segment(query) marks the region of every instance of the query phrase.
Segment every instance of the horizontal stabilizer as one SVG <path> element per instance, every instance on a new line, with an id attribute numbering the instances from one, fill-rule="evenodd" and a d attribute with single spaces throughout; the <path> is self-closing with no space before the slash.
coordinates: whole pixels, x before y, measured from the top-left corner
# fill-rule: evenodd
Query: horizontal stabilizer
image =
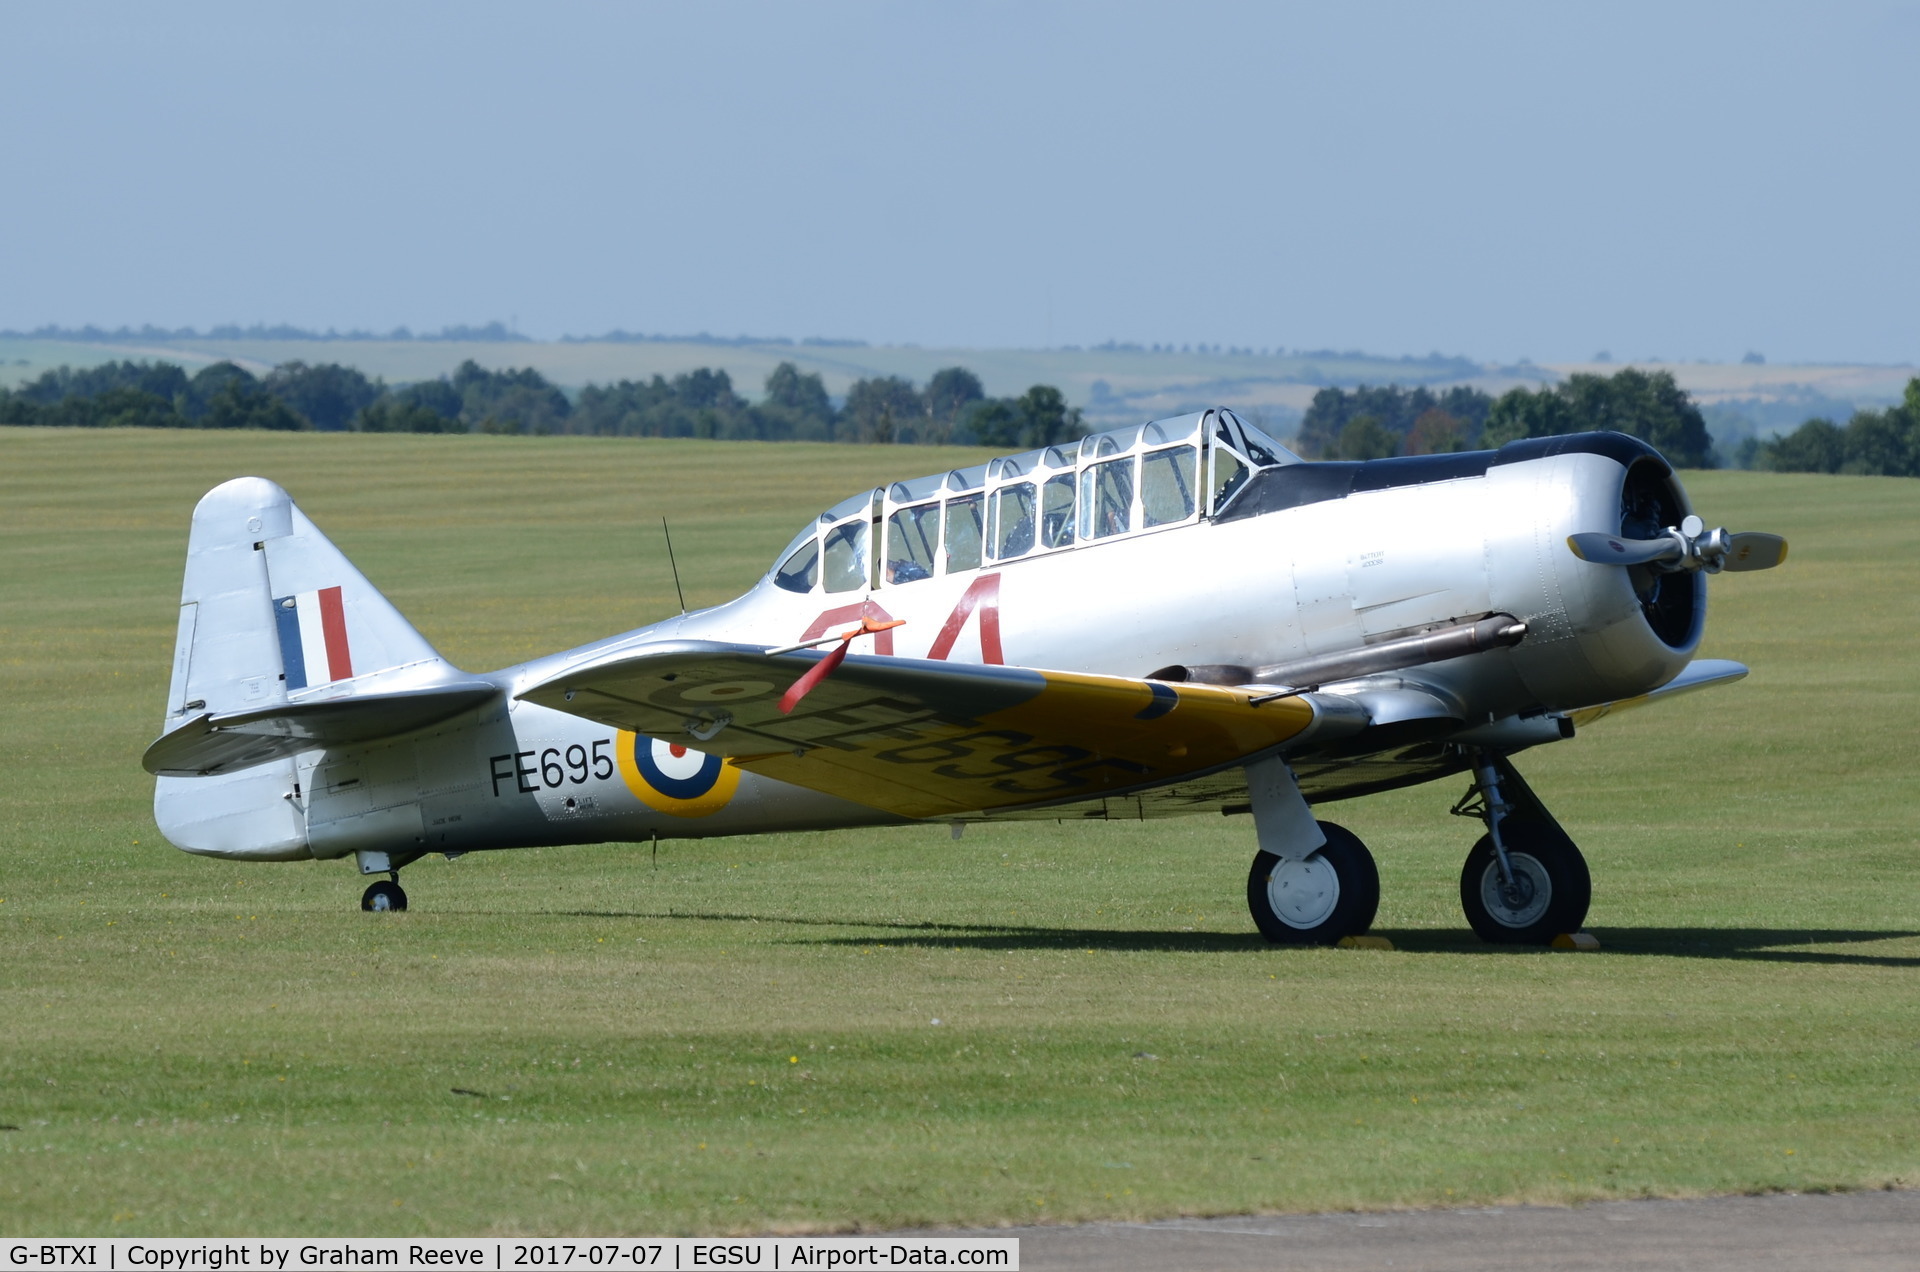
<path id="1" fill-rule="evenodd" d="M 499 687 L 487 681 L 467 680 L 427 687 L 317 701 L 277 704 L 252 710 L 198 715 L 155 741 L 143 755 L 143 768 L 154 775 L 188 777 L 225 773 L 310 750 L 365 742 L 422 729 L 480 706 L 501 694 Z"/>

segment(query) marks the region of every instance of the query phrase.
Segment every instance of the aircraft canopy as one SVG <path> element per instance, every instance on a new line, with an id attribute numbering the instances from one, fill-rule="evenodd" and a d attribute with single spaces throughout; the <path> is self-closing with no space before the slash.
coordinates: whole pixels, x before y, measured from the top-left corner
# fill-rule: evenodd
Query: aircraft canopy
<path id="1" fill-rule="evenodd" d="M 824 511 L 790 543 L 769 576 L 778 587 L 795 592 L 860 592 L 979 569 L 986 565 L 1179 526 L 1218 515 L 1258 469 L 1302 462 L 1281 444 L 1224 407 L 1123 428 L 861 492 Z"/>

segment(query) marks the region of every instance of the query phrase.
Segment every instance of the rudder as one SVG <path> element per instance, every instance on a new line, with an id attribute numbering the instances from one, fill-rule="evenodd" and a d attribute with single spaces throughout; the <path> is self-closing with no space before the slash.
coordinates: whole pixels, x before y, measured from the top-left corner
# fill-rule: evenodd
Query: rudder
<path id="1" fill-rule="evenodd" d="M 283 488 L 264 478 L 248 477 L 225 482 L 200 499 L 193 516 L 163 732 L 174 730 L 195 717 L 438 683 L 458 674 L 298 508 Z M 308 856 L 305 820 L 285 793 L 293 789 L 295 760 L 282 758 L 222 777 L 158 778 L 154 811 L 166 838 L 188 851 L 257 859 L 294 859 Z"/>

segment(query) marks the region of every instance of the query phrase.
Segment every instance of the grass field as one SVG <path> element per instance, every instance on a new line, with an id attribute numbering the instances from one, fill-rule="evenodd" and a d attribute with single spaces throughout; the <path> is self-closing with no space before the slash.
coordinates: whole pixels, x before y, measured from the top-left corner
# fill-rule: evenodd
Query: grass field
<path id="1" fill-rule="evenodd" d="M 159 725 L 187 519 L 200 492 L 241 472 L 274 476 L 446 654 L 481 669 L 632 626 L 673 609 L 657 519 L 670 514 L 691 603 L 719 601 L 751 582 L 807 515 L 862 485 L 967 459 L 962 452 L 599 440 L 0 431 L 0 714 L 7 756 L 0 791 L 0 1228 L 10 1234 L 681 1232 L 821 1229 L 1920 1184 L 1920 922 L 1914 638 L 1920 612 L 1920 481 L 1698 473 L 1688 483 L 1708 523 L 1781 531 L 1795 546 L 1783 570 L 1714 580 L 1707 653 L 1751 663 L 1746 683 L 1616 719 L 1519 761 L 1591 860 L 1600 955 L 1497 951 L 1470 939 L 1456 884 L 1474 826 L 1446 816 L 1452 783 L 1332 808 L 1376 849 L 1393 952 L 1272 950 L 1253 937 L 1242 894 L 1253 833 L 1244 818 L 1113 826 L 934 828 L 665 845 L 477 855 L 410 868 L 411 914 L 359 914 L 360 882 L 343 863 L 248 866 L 189 858 L 158 841 L 138 756 Z"/>

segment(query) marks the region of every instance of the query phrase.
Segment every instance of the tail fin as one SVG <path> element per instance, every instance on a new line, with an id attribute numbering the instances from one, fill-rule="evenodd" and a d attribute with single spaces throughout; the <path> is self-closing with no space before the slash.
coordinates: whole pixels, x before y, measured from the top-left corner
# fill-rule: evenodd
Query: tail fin
<path id="1" fill-rule="evenodd" d="M 349 686 L 356 692 L 403 680 L 410 685 L 432 683 L 454 670 L 293 503 L 285 490 L 269 480 L 249 477 L 227 482 L 204 495 L 193 515 L 165 729 L 203 712 L 217 714 L 261 708 L 308 696 L 331 697 Z"/>
<path id="2" fill-rule="evenodd" d="M 270 717 L 276 708 L 311 714 L 317 704 L 371 696 L 382 698 L 466 682 L 291 501 L 285 490 L 269 480 L 250 476 L 226 482 L 203 496 L 193 516 L 163 737 L 148 754 L 189 751 L 192 735 L 223 727 L 223 716 Z M 324 744 L 307 732 L 305 745 L 285 742 L 258 764 L 236 755 L 242 766 L 203 777 L 161 776 L 156 789 L 155 816 L 168 839 L 188 851 L 258 859 L 291 859 L 309 856 L 305 820 L 292 798 L 296 765 L 289 752 Z M 168 772 L 195 771 L 191 763 Z"/>

